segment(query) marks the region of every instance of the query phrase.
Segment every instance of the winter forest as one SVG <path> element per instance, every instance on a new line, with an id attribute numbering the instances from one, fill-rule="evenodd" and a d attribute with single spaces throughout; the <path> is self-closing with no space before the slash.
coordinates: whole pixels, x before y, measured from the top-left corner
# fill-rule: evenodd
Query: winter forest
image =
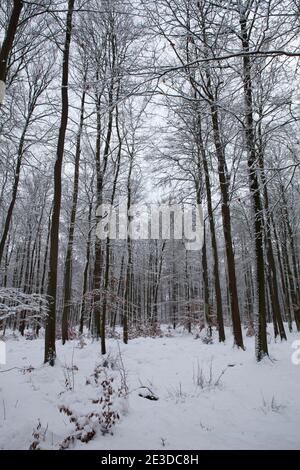
<path id="1" fill-rule="evenodd" d="M 300 401 L 300 235 L 300 2 L 293 0 L 1 0 L 0 11 L 0 449 L 104 449 L 299 449 Z M 181 227 L 184 208 L 190 208 L 193 233 L 201 237 L 201 246 L 189 247 Z M 120 214 L 123 207 L 126 234 L 115 238 L 109 218 L 113 210 Z M 140 232 L 151 206 L 159 223 L 156 236 L 147 236 L 154 223 L 152 218 L 145 237 Z M 167 207 L 177 209 L 169 218 Z M 98 235 L 100 225 L 106 236 Z"/>

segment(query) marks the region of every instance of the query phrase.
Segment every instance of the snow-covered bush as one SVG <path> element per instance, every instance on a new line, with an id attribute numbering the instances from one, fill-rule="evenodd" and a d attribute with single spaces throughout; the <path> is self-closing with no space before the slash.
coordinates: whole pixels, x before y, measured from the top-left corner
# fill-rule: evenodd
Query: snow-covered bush
<path id="1" fill-rule="evenodd" d="M 46 436 L 48 428 L 48 426 L 45 428 L 42 427 L 40 420 L 38 420 L 38 424 L 34 429 L 32 435 L 34 439 L 29 448 L 29 450 L 40 450 L 41 448 L 40 446 L 41 442 L 45 441 Z"/>
<path id="2" fill-rule="evenodd" d="M 119 371 L 116 360 L 109 356 L 96 365 L 92 375 L 86 379 L 86 386 L 91 386 L 94 393 L 94 397 L 90 399 L 87 405 L 89 410 L 86 412 L 77 412 L 70 404 L 63 404 L 59 406 L 59 411 L 67 416 L 71 422 L 75 427 L 74 431 L 63 440 L 60 445 L 60 449 L 66 449 L 77 440 L 86 443 L 95 437 L 99 431 L 102 435 L 113 434 L 112 429 L 120 418 L 120 413 L 119 409 L 122 408 L 120 401 L 126 399 L 127 393 L 127 387 L 122 378 L 122 374 L 120 374 L 122 380 L 118 380 L 119 376 Z"/>
<path id="3" fill-rule="evenodd" d="M 114 328 L 110 327 L 107 326 L 106 329 L 106 336 L 107 338 L 120 339 L 121 337 L 121 336 L 120 332 L 116 331 Z"/>
<path id="4" fill-rule="evenodd" d="M 141 323 L 134 324 L 130 326 L 129 331 L 129 339 L 134 339 L 140 337 L 163 337 L 164 335 L 159 323 L 154 323 L 148 322 L 143 324 Z"/>

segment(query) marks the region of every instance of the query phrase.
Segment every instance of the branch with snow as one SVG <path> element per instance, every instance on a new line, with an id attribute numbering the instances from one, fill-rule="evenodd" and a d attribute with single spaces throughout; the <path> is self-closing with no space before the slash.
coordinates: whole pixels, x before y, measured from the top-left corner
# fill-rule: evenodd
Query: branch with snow
<path id="1" fill-rule="evenodd" d="M 30 294 L 25 293 L 18 289 L 14 288 L 6 288 L 0 287 L 0 320 L 3 320 L 19 313 L 26 311 L 26 313 L 30 313 L 31 318 L 39 317 L 47 314 L 48 306 L 48 302 L 45 296 L 36 293 Z"/>

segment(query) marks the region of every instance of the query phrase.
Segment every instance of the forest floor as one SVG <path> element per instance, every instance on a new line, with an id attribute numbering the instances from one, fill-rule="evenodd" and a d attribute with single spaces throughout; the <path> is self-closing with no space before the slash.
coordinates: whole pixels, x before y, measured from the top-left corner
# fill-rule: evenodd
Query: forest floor
<path id="1" fill-rule="evenodd" d="M 0 366 L 0 449 L 27 449 L 31 446 L 43 449 L 57 449 L 67 437 L 66 447 L 80 449 L 294 449 L 300 449 L 300 365 L 294 365 L 291 360 L 293 341 L 300 339 L 297 333 L 289 334 L 287 343 L 275 343 L 270 327 L 269 342 L 270 357 L 257 364 L 254 355 L 254 338 L 245 338 L 246 352 L 233 347 L 232 337 L 228 329 L 226 344 L 205 344 L 194 335 L 181 331 L 172 332 L 171 337 L 143 338 L 132 339 L 127 346 L 115 339 L 108 339 L 108 359 L 104 361 L 99 352 L 100 344 L 87 338 L 83 342 L 78 340 L 69 341 L 64 347 L 57 341 L 58 360 L 54 368 L 43 364 L 43 339 L 29 340 L 11 335 L 6 338 L 7 364 Z M 103 392 L 103 374 L 109 378 L 113 376 L 111 400 L 113 404 L 106 409 L 96 401 Z M 119 396 L 115 391 L 125 379 L 128 390 L 127 397 Z M 112 412 L 119 414 L 120 418 L 110 427 Z M 105 418 L 99 423 L 100 410 L 108 411 Z M 141 395 L 155 395 L 159 400 L 149 400 Z M 75 417 L 76 422 L 70 422 L 70 417 Z M 99 372 L 93 373 L 96 364 Z"/>

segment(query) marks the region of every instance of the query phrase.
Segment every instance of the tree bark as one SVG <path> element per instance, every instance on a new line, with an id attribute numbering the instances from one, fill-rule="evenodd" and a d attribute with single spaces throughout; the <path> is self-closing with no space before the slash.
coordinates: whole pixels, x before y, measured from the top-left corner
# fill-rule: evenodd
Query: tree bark
<path id="1" fill-rule="evenodd" d="M 52 216 L 50 238 L 50 250 L 49 255 L 50 261 L 49 265 L 48 288 L 47 292 L 49 301 L 48 314 L 45 331 L 45 351 L 44 362 L 53 366 L 55 364 L 56 352 L 55 344 L 56 328 L 56 309 L 57 287 L 58 248 L 59 244 L 59 224 L 61 204 L 61 178 L 65 139 L 68 119 L 68 87 L 69 65 L 69 56 L 72 28 L 72 18 L 75 0 L 68 0 L 68 8 L 66 22 L 66 31 L 63 58 L 62 72 L 61 95 L 62 108 L 61 111 L 61 119 L 58 139 L 56 159 L 54 170 L 54 195 Z"/>
<path id="2" fill-rule="evenodd" d="M 130 233 L 130 218 L 129 213 L 131 205 L 131 177 L 133 162 L 132 156 L 130 156 L 130 164 L 128 173 L 127 184 L 127 220 L 128 228 L 127 239 L 127 265 L 125 285 L 124 296 L 123 324 L 123 341 L 126 345 L 128 342 L 128 324 L 129 310 L 130 292 L 132 272 L 132 253 Z"/>
<path id="3" fill-rule="evenodd" d="M 88 288 L 88 274 L 90 261 L 91 237 L 91 225 L 92 207 L 92 203 L 91 201 L 89 205 L 88 224 L 88 237 L 86 247 L 86 259 L 84 271 L 83 282 L 82 301 L 80 317 L 80 324 L 79 331 L 81 335 L 83 333 L 83 329 L 84 321 L 86 310 L 86 306 L 87 302 L 85 296 L 87 292 Z"/>
<path id="4" fill-rule="evenodd" d="M 107 306 L 110 272 L 110 232 L 108 232 L 108 236 L 106 242 L 106 257 L 105 262 L 104 283 L 103 302 L 102 306 L 101 325 L 101 353 L 106 355 L 106 345 L 105 330 L 106 322 Z M 115 119 L 118 138 L 119 143 L 118 152 L 116 160 L 116 165 L 115 172 L 112 189 L 110 205 L 112 209 L 115 197 L 118 178 L 120 169 L 120 165 L 122 146 L 122 141 L 119 129 L 118 112 L 118 106 L 116 106 L 116 115 Z M 109 132 L 108 141 L 106 142 L 110 142 L 111 136 L 111 126 L 108 131 Z M 105 150 L 106 162 L 108 154 L 109 144 Z M 118 100 L 119 92 L 119 87 L 116 96 L 116 101 Z"/>
<path id="5" fill-rule="evenodd" d="M 234 341 L 237 346 L 244 349 L 239 309 L 238 294 L 236 280 L 235 262 L 232 241 L 230 208 L 229 204 L 228 181 L 224 149 L 221 141 L 217 106 L 213 99 L 210 106 L 213 130 L 214 140 L 218 162 L 218 171 L 222 200 L 222 212 L 223 228 L 225 243 L 228 276 L 229 298 L 230 302 L 234 337 Z"/>
<path id="6" fill-rule="evenodd" d="M 248 157 L 248 165 L 250 189 L 252 200 L 254 216 L 254 229 L 255 243 L 256 265 L 256 279 L 258 294 L 258 305 L 256 341 L 256 357 L 258 361 L 268 354 L 266 322 L 265 276 L 264 269 L 264 262 L 263 217 L 263 209 L 261 201 L 260 186 L 257 171 L 257 162 L 253 121 L 252 87 L 251 74 L 251 65 L 250 58 L 247 54 L 249 51 L 249 42 L 246 13 L 244 10 L 240 15 L 241 38 L 243 50 L 246 54 L 243 57 L 243 79 L 245 110 L 245 133 Z"/>
<path id="7" fill-rule="evenodd" d="M 84 113 L 86 90 L 86 72 L 85 72 L 82 95 L 81 99 L 79 127 L 77 132 L 74 168 L 73 192 L 71 213 L 68 237 L 67 249 L 65 263 L 64 286 L 64 300 L 62 320 L 62 345 L 68 340 L 69 318 L 71 305 L 72 285 L 72 279 L 73 249 L 75 225 L 78 198 L 79 182 L 80 161 L 81 147 L 81 138 L 84 121 Z"/>
<path id="8" fill-rule="evenodd" d="M 207 158 L 202 136 L 201 122 L 199 117 L 198 122 L 198 134 L 203 166 L 205 182 L 207 202 L 208 217 L 209 221 L 211 239 L 211 243 L 214 263 L 213 264 L 214 282 L 216 302 L 216 306 L 218 326 L 219 342 L 225 342 L 225 335 L 223 314 L 222 307 L 222 299 L 220 283 L 218 250 L 216 236 L 215 225 L 213 211 L 211 189 L 210 181 Z"/>
<path id="9" fill-rule="evenodd" d="M 279 332 L 281 340 L 287 340 L 281 313 L 278 291 L 277 272 L 273 250 L 271 235 L 271 223 L 269 203 L 269 198 L 264 166 L 264 160 L 262 138 L 260 124 L 259 126 L 259 165 L 261 177 L 261 181 L 263 186 L 264 206 L 265 214 L 265 236 L 266 252 L 269 270 L 267 279 L 268 279 L 270 295 L 273 313 L 275 338 Z"/>

